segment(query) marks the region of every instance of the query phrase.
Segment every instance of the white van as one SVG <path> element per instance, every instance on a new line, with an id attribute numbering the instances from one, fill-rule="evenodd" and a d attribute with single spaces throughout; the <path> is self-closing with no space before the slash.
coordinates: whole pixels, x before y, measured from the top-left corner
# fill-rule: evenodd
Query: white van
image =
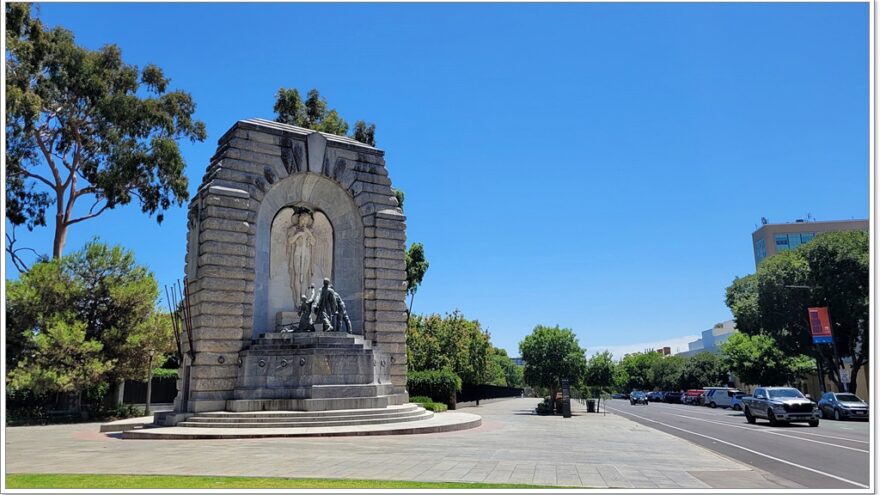
<path id="1" fill-rule="evenodd" d="M 736 393 L 742 393 L 741 391 L 735 388 L 727 387 L 704 387 L 704 405 L 712 408 L 721 407 L 730 407 L 732 399 Z"/>

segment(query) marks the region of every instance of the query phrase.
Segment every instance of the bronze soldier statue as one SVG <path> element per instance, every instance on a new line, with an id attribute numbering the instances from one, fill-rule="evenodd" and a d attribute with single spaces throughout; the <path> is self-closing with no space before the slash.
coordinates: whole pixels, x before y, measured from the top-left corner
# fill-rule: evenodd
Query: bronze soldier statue
<path id="1" fill-rule="evenodd" d="M 336 321 L 336 328 L 341 331 L 342 325 L 344 322 L 346 329 L 346 333 L 351 334 L 352 332 L 352 327 L 350 319 L 347 313 L 344 301 L 342 299 L 337 292 L 333 291 L 335 295 L 337 308 Z"/>
<path id="2" fill-rule="evenodd" d="M 324 278 L 320 295 L 316 306 L 315 311 L 323 326 L 323 332 L 334 331 L 335 329 L 332 323 L 335 319 L 338 308 L 336 294 L 332 287 L 328 278 Z"/>
<path id="3" fill-rule="evenodd" d="M 307 299 L 305 295 L 301 295 L 301 304 L 298 312 L 300 319 L 298 327 L 298 331 L 303 332 L 315 332 L 313 321 L 312 323 L 311 315 L 313 311 L 313 306 L 315 302 L 315 288 L 313 284 L 309 285 L 310 293 L 310 297 Z"/>

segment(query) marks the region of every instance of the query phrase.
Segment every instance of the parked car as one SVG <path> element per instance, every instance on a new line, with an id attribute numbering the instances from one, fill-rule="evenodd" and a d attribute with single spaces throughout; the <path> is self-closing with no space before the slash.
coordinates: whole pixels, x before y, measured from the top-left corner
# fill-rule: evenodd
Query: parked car
<path id="1" fill-rule="evenodd" d="M 663 397 L 663 401 L 669 403 L 682 403 L 682 399 L 683 393 L 681 392 L 665 392 Z"/>
<path id="2" fill-rule="evenodd" d="M 739 411 L 743 409 L 742 397 L 750 395 L 745 392 L 736 392 L 731 398 L 731 402 L 730 407 L 734 410 Z"/>
<path id="3" fill-rule="evenodd" d="M 818 403 L 819 412 L 821 417 L 839 420 L 847 418 L 869 419 L 869 405 L 855 395 L 850 393 L 838 393 L 828 392 L 823 394 Z"/>
<path id="4" fill-rule="evenodd" d="M 706 387 L 703 389 L 705 392 L 705 397 L 704 401 L 705 405 L 712 408 L 721 407 L 730 407 L 733 396 L 737 393 L 742 393 L 741 391 L 735 388 L 725 387 Z"/>
<path id="5" fill-rule="evenodd" d="M 748 423 L 754 424 L 759 417 L 768 419 L 772 427 L 789 422 L 806 422 L 812 427 L 819 426 L 819 410 L 817 404 L 806 397 L 797 389 L 789 387 L 758 387 L 751 396 L 746 396 L 742 398 L 744 414 Z"/>
<path id="6" fill-rule="evenodd" d="M 703 405 L 703 393 L 704 393 L 702 389 L 692 389 L 686 391 L 684 396 L 682 397 L 682 401 L 684 404 L 695 405 Z"/>
<path id="7" fill-rule="evenodd" d="M 647 397 L 645 393 L 640 391 L 634 391 L 630 393 L 630 401 L 631 405 L 641 404 L 648 405 L 648 401 Z"/>
<path id="8" fill-rule="evenodd" d="M 646 394 L 647 397 L 649 401 L 654 402 L 661 402 L 663 399 L 663 395 L 664 393 L 660 391 L 651 391 Z"/>
<path id="9" fill-rule="evenodd" d="M 624 395 L 620 393 L 615 393 L 611 395 L 612 400 L 613 399 L 623 399 L 624 397 Z"/>

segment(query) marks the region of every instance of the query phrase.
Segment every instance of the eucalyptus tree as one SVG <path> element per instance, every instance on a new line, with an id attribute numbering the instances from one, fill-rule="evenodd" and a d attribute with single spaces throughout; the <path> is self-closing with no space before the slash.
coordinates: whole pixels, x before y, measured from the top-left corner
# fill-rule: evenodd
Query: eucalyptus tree
<path id="1" fill-rule="evenodd" d="M 162 220 L 164 211 L 189 199 L 184 160 L 178 144 L 179 140 L 202 141 L 206 138 L 205 124 L 193 118 L 196 106 L 190 94 L 181 90 L 169 91 L 170 81 L 159 67 L 151 64 L 141 68 L 123 62 L 119 47 L 110 43 L 94 51 L 77 45 L 71 32 L 62 27 L 48 28 L 31 15 L 31 5 L 23 3 L 7 3 L 6 8 L 6 214 L 13 227 L 24 225 L 29 229 L 46 225 L 47 216 L 54 215 L 53 258 L 61 258 L 70 226 L 97 217 L 106 211 L 136 200 L 143 212 Z"/>

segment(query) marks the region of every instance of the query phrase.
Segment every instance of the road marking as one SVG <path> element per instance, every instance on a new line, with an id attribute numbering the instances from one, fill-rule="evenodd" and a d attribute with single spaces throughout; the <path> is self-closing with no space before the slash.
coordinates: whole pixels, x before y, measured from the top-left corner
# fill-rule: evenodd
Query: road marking
<path id="1" fill-rule="evenodd" d="M 739 425 L 731 424 L 727 422 L 715 421 L 675 414 L 675 416 L 706 422 L 719 425 L 742 429 L 769 434 L 771 434 L 804 441 L 826 445 L 848 450 L 851 450 L 866 453 L 870 453 L 870 451 L 851 447 L 844 446 L 796 436 L 788 435 L 781 432 L 766 430 L 767 429 L 760 430 L 750 427 Z"/>
<path id="2" fill-rule="evenodd" d="M 828 473 L 821 471 L 789 461 L 756 451 L 743 446 L 722 440 L 706 435 L 681 428 L 634 414 L 614 409 L 613 410 L 639 418 L 649 422 L 655 423 L 677 430 L 681 431 L 740 449 L 756 455 L 799 468 L 838 480 L 856 486 L 863 488 L 870 488 L 869 486 Z"/>
<path id="3" fill-rule="evenodd" d="M 865 441 L 843 437 L 839 437 L 808 432 L 797 430 L 799 431 L 790 431 L 786 433 L 794 433 L 838 440 L 869 445 L 870 445 L 870 441 Z M 688 411 L 688 414 L 698 414 L 715 418 L 719 418 L 720 416 L 716 414 L 707 413 L 695 411 Z M 854 430 L 851 427 L 835 426 L 837 428 L 841 429 Z M 733 417 L 725 414 L 723 417 L 730 417 L 732 424 Z M 671 412 L 662 411 L 668 414 L 675 414 Z M 697 420 L 699 418 L 691 418 Z M 777 432 L 775 433 L 779 434 L 782 432 Z"/>

